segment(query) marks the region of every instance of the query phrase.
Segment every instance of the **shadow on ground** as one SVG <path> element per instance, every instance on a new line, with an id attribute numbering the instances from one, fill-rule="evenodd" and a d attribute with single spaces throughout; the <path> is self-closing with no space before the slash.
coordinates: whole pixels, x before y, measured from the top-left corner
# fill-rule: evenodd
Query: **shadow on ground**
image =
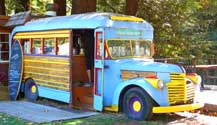
<path id="1" fill-rule="evenodd" d="M 98 124 L 100 125 L 105 124 L 126 125 L 124 124 L 133 125 L 156 125 L 167 124 L 172 125 L 170 124 L 189 125 L 199 125 L 203 124 L 204 125 L 208 124 L 215 125 L 216 122 L 217 124 L 217 117 L 208 116 L 199 114 L 198 112 L 191 113 L 187 112 L 176 113 L 166 114 L 160 114 L 154 115 L 150 121 L 135 121 L 127 119 L 123 114 L 106 112 L 99 115 L 89 117 L 80 119 L 69 120 L 63 121 L 57 121 L 49 123 L 45 123 L 44 125 L 59 124 L 69 124 L 67 125 L 82 124 L 86 125 L 93 124 Z M 41 98 L 36 103 L 42 104 L 70 111 L 67 107 L 67 105 L 63 103 L 58 102 Z M 16 119 L 18 118 L 8 116 L 0 113 L 0 121 L 3 119 L 8 119 L 8 122 L 7 120 L 3 123 L 7 124 L 12 125 L 18 121 L 22 124 L 30 124 L 32 123 L 21 119 Z M 0 101 L 7 100 L 9 100 L 8 95 L 8 87 L 0 84 Z M 15 122 L 10 122 L 13 121 Z"/>

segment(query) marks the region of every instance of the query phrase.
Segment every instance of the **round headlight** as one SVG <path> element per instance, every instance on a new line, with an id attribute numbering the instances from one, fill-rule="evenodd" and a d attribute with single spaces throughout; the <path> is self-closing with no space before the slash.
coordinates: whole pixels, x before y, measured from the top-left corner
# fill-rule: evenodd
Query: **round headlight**
<path id="1" fill-rule="evenodd" d="M 159 89 L 161 89 L 165 86 L 164 85 L 162 80 L 158 80 L 157 84 Z"/>

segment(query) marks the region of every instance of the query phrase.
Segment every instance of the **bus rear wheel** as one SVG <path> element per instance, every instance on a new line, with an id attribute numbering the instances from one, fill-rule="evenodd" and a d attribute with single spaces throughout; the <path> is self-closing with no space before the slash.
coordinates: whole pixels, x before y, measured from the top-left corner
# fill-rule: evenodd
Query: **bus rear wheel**
<path id="1" fill-rule="evenodd" d="M 141 89 L 137 87 L 135 87 L 130 89 L 124 94 L 124 96 L 122 105 L 123 107 L 123 111 L 126 116 L 130 119 L 137 120 L 149 120 L 152 116 L 152 111 L 153 105 L 152 101 L 146 92 Z"/>
<path id="2" fill-rule="evenodd" d="M 25 83 L 25 98 L 29 101 L 33 102 L 37 100 L 38 96 L 38 90 L 37 86 L 34 81 L 33 79 L 27 79 Z"/>

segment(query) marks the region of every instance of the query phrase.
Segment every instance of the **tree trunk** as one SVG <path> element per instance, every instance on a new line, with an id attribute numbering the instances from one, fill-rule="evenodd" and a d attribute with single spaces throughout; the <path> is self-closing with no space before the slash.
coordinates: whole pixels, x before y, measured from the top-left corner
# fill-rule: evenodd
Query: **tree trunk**
<path id="1" fill-rule="evenodd" d="M 126 0 L 126 6 L 125 13 L 126 15 L 130 15 L 135 16 L 137 12 L 138 6 L 138 4 L 139 0 Z"/>
<path id="2" fill-rule="evenodd" d="M 87 7 L 88 5 L 86 12 L 96 12 L 96 0 L 87 0 Z"/>
<path id="3" fill-rule="evenodd" d="M 88 12 L 96 12 L 96 0 L 72 0 L 72 9 L 71 14 L 85 13 Z"/>
<path id="4" fill-rule="evenodd" d="M 16 6 L 15 13 L 17 13 L 27 11 L 29 10 L 29 4 L 30 6 L 29 1 L 30 0 L 16 0 Z"/>
<path id="5" fill-rule="evenodd" d="M 5 8 L 5 0 L 0 0 L 0 15 L 6 15 Z"/>
<path id="6" fill-rule="evenodd" d="M 66 15 L 66 0 L 54 0 L 54 4 L 55 3 L 58 5 L 57 16 L 62 16 Z M 73 1 L 74 1 L 75 0 L 73 0 Z"/>

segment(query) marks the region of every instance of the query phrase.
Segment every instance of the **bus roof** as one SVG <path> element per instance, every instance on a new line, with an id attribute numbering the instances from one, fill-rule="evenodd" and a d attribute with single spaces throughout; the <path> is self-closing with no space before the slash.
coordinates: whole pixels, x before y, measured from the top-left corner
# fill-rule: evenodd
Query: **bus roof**
<path id="1" fill-rule="evenodd" d="M 12 33 L 12 37 L 16 32 L 30 32 L 46 30 L 69 29 L 93 29 L 101 27 L 105 27 L 122 28 L 130 28 L 135 29 L 148 30 L 153 32 L 153 28 L 149 23 L 142 19 L 137 17 L 118 14 L 108 13 L 101 13 L 93 12 L 95 13 L 90 13 L 78 14 L 67 16 L 49 17 L 31 21 L 22 26 L 19 26 L 14 29 Z"/>

